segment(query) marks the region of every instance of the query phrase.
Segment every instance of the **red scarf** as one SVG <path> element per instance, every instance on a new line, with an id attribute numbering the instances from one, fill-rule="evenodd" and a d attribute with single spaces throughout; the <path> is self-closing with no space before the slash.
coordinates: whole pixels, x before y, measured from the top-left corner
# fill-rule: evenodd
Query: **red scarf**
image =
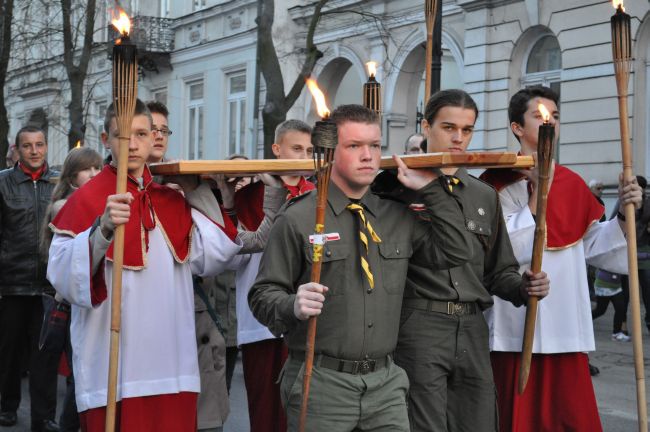
<path id="1" fill-rule="evenodd" d="M 125 231 L 124 266 L 132 270 L 138 270 L 146 268 L 149 234 L 158 224 L 176 261 L 180 263 L 186 262 L 189 257 L 193 224 L 190 208 L 181 194 L 171 189 L 153 182 L 149 169 L 146 166 L 143 175 L 143 190 L 139 189 L 137 180 L 129 175 L 127 183 L 127 191 L 133 195 L 134 199 L 130 205 L 131 215 Z M 107 164 L 102 171 L 81 188 L 74 192 L 52 222 L 51 226 L 55 232 L 75 236 L 91 227 L 97 218 L 104 213 L 107 196 L 115 194 L 116 182 L 116 169 Z M 105 257 L 112 261 L 113 253 L 113 244 L 111 243 Z"/>
<path id="2" fill-rule="evenodd" d="M 257 230 L 264 217 L 263 207 L 264 191 L 264 184 L 261 182 L 252 183 L 237 191 L 235 195 L 235 208 L 237 211 L 237 217 L 240 223 L 248 230 Z M 301 176 L 298 184 L 294 186 L 284 183 L 283 186 L 288 190 L 287 199 L 288 200 L 317 188 L 314 184 Z"/>
<path id="3" fill-rule="evenodd" d="M 32 171 L 21 163 L 19 162 L 18 164 L 21 170 L 28 176 L 30 176 L 32 181 L 36 181 L 41 178 L 41 177 L 45 172 L 47 168 L 47 163 L 43 163 L 36 171 Z"/>
<path id="4" fill-rule="evenodd" d="M 563 249 L 571 246 L 583 238 L 586 232 L 593 223 L 598 222 L 604 212 L 604 208 L 595 198 L 581 177 L 566 167 L 556 164 L 554 174 L 548 197 L 546 219 L 547 230 L 546 247 L 550 249 Z M 524 175 L 516 171 L 507 169 L 488 169 L 479 177 L 500 191 L 508 186 L 524 179 Z"/>

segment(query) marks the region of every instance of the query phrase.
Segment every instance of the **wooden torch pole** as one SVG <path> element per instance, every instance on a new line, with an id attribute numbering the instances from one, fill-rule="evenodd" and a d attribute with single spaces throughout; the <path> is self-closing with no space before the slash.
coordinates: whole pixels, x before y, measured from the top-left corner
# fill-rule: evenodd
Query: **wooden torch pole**
<path id="1" fill-rule="evenodd" d="M 647 413 L 641 319 L 638 272 L 635 208 L 633 203 L 627 203 L 624 209 L 626 233 L 628 248 L 629 291 L 632 316 L 632 335 L 637 397 L 638 431 L 647 432 Z M 634 175 L 629 130 L 627 106 L 628 102 L 627 93 L 632 60 L 631 51 L 631 43 L 630 16 L 625 12 L 621 1 L 611 19 L 613 59 L 617 86 L 623 167 L 624 178 L 628 178 Z"/>
<path id="2" fill-rule="evenodd" d="M 539 127 L 538 138 L 537 163 L 538 169 L 537 197 L 536 212 L 536 222 L 531 263 L 531 271 L 538 274 L 542 269 L 542 261 L 546 238 L 546 214 L 550 175 L 552 168 L 552 163 L 555 134 L 554 125 L 549 124 L 550 114 L 546 112 L 544 124 Z M 538 298 L 533 296 L 528 298 L 522 348 L 518 387 L 519 394 L 523 394 L 528 380 L 531 364 L 537 313 Z M 544 111 L 543 105 L 540 104 L 540 111 Z"/>
<path id="3" fill-rule="evenodd" d="M 338 142 L 338 132 L 336 123 L 329 119 L 329 111 L 326 106 L 324 96 L 313 79 L 308 79 L 307 84 L 314 97 L 322 120 L 315 123 L 312 135 L 312 141 L 314 148 L 314 160 L 317 172 L 317 204 L 315 222 L 315 230 L 312 259 L 311 282 L 320 283 L 323 248 L 325 241 L 325 218 L 329 184 L 335 148 Z M 315 348 L 317 316 L 311 316 L 308 322 L 305 350 L 305 364 L 301 408 L 298 428 L 299 432 L 305 432 L 310 385 Z"/>
<path id="4" fill-rule="evenodd" d="M 434 29 L 437 12 L 437 8 L 439 7 L 439 0 L 425 0 L 425 17 L 427 33 L 426 46 L 425 69 L 425 89 L 424 100 L 425 105 L 431 95 L 432 81 L 432 70 L 434 35 Z"/>
<path id="5" fill-rule="evenodd" d="M 128 35 L 129 29 L 118 28 L 123 36 L 115 44 L 113 51 L 113 102 L 119 134 L 119 143 L 116 194 L 127 193 L 128 156 L 132 121 L 134 114 L 137 95 L 137 71 L 136 48 L 130 41 Z M 115 428 L 118 375 L 121 316 L 121 297 L 125 225 L 120 225 L 114 230 L 111 302 L 111 316 L 110 339 L 109 365 L 105 432 L 113 432 Z"/>

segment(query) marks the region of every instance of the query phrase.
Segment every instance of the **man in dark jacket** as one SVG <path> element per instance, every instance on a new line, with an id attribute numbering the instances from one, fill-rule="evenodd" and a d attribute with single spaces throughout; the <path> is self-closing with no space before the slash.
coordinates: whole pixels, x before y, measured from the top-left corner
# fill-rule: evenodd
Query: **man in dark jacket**
<path id="1" fill-rule="evenodd" d="M 30 390 L 32 431 L 59 431 L 55 421 L 57 360 L 46 352 L 39 352 L 38 341 L 43 319 L 42 293 L 52 289 L 46 279 L 46 260 L 39 254 L 39 233 L 54 186 L 49 180 L 54 174 L 46 164 L 47 144 L 44 132 L 37 127 L 27 126 L 19 130 L 15 141 L 19 159 L 15 167 L 0 172 L 0 354 L 0 426 L 11 426 L 17 422 L 16 412 L 20 404 L 21 392 L 20 376 L 23 353 L 29 352 Z"/>

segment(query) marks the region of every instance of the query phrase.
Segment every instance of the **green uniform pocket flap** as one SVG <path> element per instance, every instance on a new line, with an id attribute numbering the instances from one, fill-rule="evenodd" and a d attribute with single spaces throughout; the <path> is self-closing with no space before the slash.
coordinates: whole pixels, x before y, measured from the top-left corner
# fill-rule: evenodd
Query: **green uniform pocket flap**
<path id="1" fill-rule="evenodd" d="M 345 260 L 349 255 L 349 245 L 344 244 L 326 243 L 323 247 L 323 251 L 321 260 L 324 263 L 342 260 Z M 306 248 L 306 253 L 308 263 L 313 263 L 313 245 L 307 245 Z"/>
<path id="2" fill-rule="evenodd" d="M 378 244 L 379 248 L 380 255 L 385 259 L 407 259 L 411 257 L 413 253 L 411 242 L 390 243 L 386 243 L 382 242 Z"/>
<path id="3" fill-rule="evenodd" d="M 487 236 L 491 236 L 491 226 L 488 222 L 472 219 L 467 218 L 465 221 L 465 226 L 467 230 L 475 234 L 483 235 Z"/>

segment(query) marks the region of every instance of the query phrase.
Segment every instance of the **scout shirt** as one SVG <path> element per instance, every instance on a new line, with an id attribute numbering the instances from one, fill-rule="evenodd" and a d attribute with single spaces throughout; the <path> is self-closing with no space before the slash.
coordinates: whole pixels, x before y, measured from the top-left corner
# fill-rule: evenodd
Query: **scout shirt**
<path id="1" fill-rule="evenodd" d="M 426 206 L 427 221 L 417 217 L 401 204 L 392 200 L 380 198 L 369 191 L 358 201 L 364 207 L 366 217 L 381 240 L 379 243 L 369 242 L 368 260 L 376 283 L 371 290 L 360 263 L 359 217 L 345 207 L 352 202 L 334 183 L 330 184 L 325 222 L 325 233 L 338 233 L 340 240 L 328 241 L 324 246 L 321 283 L 329 288 L 318 323 L 316 339 L 316 353 L 347 360 L 357 360 L 365 358 L 380 358 L 392 352 L 396 345 L 402 299 L 409 260 L 440 268 L 458 265 L 472 255 L 471 241 L 463 225 L 458 206 L 444 191 L 439 182 L 434 181 L 418 191 L 418 200 Z M 308 320 L 298 320 L 294 314 L 295 294 L 299 286 L 309 282 L 312 260 L 312 246 L 309 239 L 314 229 L 316 193 L 312 192 L 291 201 L 285 211 L 279 215 L 272 230 L 262 260 L 258 277 L 248 297 L 253 314 L 276 335 L 284 334 L 289 350 L 304 351 Z"/>
<path id="2" fill-rule="evenodd" d="M 520 293 L 522 282 L 518 263 L 513 253 L 497 193 L 490 185 L 470 175 L 467 170 L 460 168 L 454 175 L 460 180 L 459 184 L 453 186 L 452 194 L 462 208 L 463 220 L 466 230 L 472 234 L 473 252 L 471 259 L 460 266 L 445 270 L 436 269 L 429 265 L 423 265 L 415 261 L 410 264 L 404 298 L 422 298 L 441 301 L 476 302 L 483 310 L 493 305 L 493 294 L 518 306 L 525 302 Z"/>

